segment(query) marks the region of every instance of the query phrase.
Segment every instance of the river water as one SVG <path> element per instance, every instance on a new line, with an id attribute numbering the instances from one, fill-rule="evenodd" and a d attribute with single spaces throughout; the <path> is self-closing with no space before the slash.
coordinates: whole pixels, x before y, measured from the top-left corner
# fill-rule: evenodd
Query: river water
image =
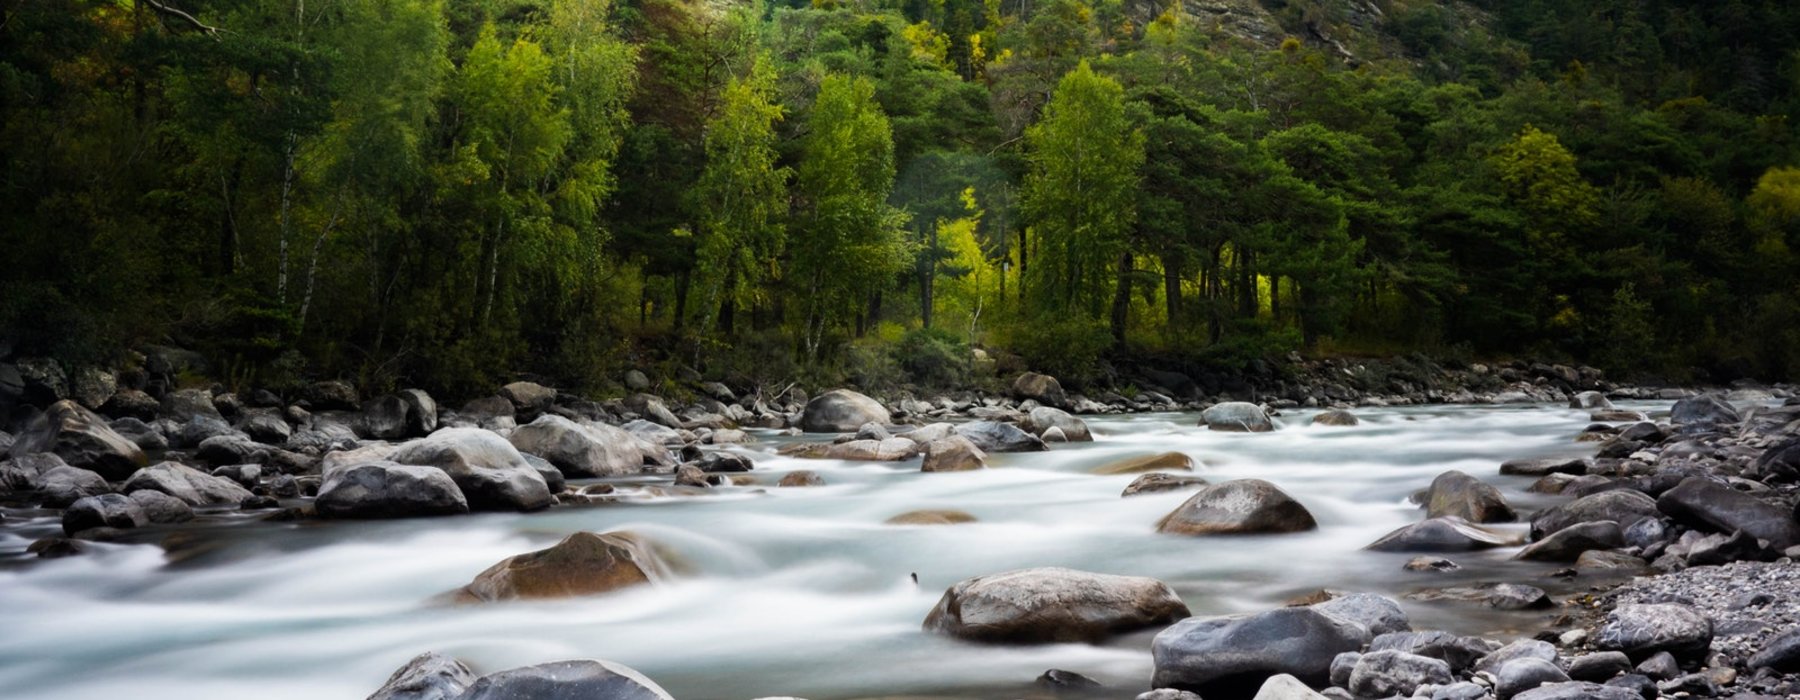
<path id="1" fill-rule="evenodd" d="M 1587 423 L 1586 412 L 1548 405 L 1364 408 L 1358 428 L 1312 427 L 1307 411 L 1289 412 L 1280 431 L 1264 434 L 1215 433 L 1196 427 L 1196 413 L 1088 417 L 1097 441 L 1030 454 L 993 455 L 987 471 L 920 474 L 917 460 L 890 464 L 788 459 L 771 453 L 786 438 L 767 435 L 749 448 L 762 484 L 794 469 L 814 469 L 828 484 L 820 488 L 738 488 L 719 494 L 509 514 L 359 523 L 259 523 L 232 516 L 170 536 L 147 531 L 81 556 L 41 562 L 22 554 L 29 541 L 58 531 L 51 514 L 10 510 L 0 534 L 0 696 L 17 699 L 362 698 L 413 655 L 429 649 L 462 658 L 480 673 L 565 658 L 605 658 L 633 666 L 683 700 L 726 700 L 789 694 L 816 700 L 901 695 L 980 698 L 1026 696 L 1035 677 L 1050 667 L 1076 671 L 1128 694 L 1148 688 L 1150 631 L 1102 645 L 977 647 L 922 633 L 919 624 L 948 586 L 963 578 L 1023 567 L 1051 565 L 1158 578 L 1172 585 L 1196 615 L 1264 610 L 1321 588 L 1397 595 L 1425 586 L 1499 580 L 1530 583 L 1559 592 L 1549 567 L 1508 562 L 1512 549 L 1456 556 L 1461 572 L 1419 573 L 1401 570 L 1408 555 L 1365 552 L 1360 547 L 1422 515 L 1406 498 L 1444 470 L 1461 469 L 1499 486 L 1523 513 L 1544 506 L 1547 498 L 1524 492 L 1531 479 L 1498 476 L 1497 465 L 1511 458 L 1592 454 L 1593 445 L 1572 441 Z M 619 594 L 571 600 L 447 608 L 428 603 L 504 557 L 547 546 L 574 530 L 639 532 L 667 550 L 681 573 L 669 583 Z M 1119 497 L 1133 476 L 1097 476 L 1089 471 L 1117 458 L 1169 450 L 1188 453 L 1209 481 L 1256 477 L 1278 484 L 1312 511 L 1321 526 L 1317 532 L 1271 536 L 1191 538 L 1155 534 L 1153 525 L 1190 492 Z M 1497 612 L 1472 603 L 1405 603 L 1416 627 L 1467 633 L 1528 632 L 1546 623 L 1554 612 Z M 925 508 L 966 510 L 980 522 L 953 526 L 884 526 L 891 515 Z M 1665 411 L 1667 402 L 1620 406 Z"/>

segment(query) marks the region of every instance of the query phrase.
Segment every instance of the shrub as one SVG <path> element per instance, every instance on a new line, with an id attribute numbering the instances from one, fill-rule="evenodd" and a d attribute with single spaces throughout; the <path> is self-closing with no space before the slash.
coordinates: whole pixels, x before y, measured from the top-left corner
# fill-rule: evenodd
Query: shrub
<path id="1" fill-rule="evenodd" d="M 911 382 L 922 387 L 941 388 L 963 388 L 969 383 L 971 356 L 970 351 L 956 334 L 942 329 L 929 328 L 910 331 L 900 339 L 892 354 Z"/>

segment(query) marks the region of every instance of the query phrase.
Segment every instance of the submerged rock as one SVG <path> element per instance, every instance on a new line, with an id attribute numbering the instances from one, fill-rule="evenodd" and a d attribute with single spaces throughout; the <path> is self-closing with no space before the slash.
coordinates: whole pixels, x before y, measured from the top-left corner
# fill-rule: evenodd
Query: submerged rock
<path id="1" fill-rule="evenodd" d="M 969 523 L 977 521 L 976 517 L 965 512 L 956 510 L 938 510 L 928 509 L 907 512 L 890 517 L 883 523 L 891 525 L 945 525 Z"/>
<path id="2" fill-rule="evenodd" d="M 477 679 L 458 700 L 674 700 L 669 694 L 651 680 L 624 665 L 598 660 L 574 660 L 555 662 L 497 672 Z"/>
<path id="3" fill-rule="evenodd" d="M 949 588 L 924 622 L 924 629 L 971 641 L 991 643 L 1014 643 L 1099 642 L 1112 635 L 1172 622 L 1190 614 L 1187 608 L 1167 585 L 1152 578 L 1101 574 L 1054 567 L 1012 571 L 967 579 Z"/>
<path id="4" fill-rule="evenodd" d="M 1157 529 L 1161 533 L 1191 535 L 1285 533 L 1317 529 L 1317 524 L 1312 515 L 1300 504 L 1271 483 L 1258 479 L 1239 479 L 1205 487 L 1158 522 Z"/>
<path id="5" fill-rule="evenodd" d="M 1192 458 L 1185 454 L 1172 451 L 1149 455 L 1142 455 L 1124 458 L 1092 469 L 1093 473 L 1103 475 L 1114 475 L 1161 471 L 1190 471 L 1195 467 Z"/>
<path id="6" fill-rule="evenodd" d="M 1311 420 L 1312 425 L 1343 427 L 1356 426 L 1360 424 L 1360 419 L 1348 411 L 1334 409 L 1317 414 Z"/>
<path id="7" fill-rule="evenodd" d="M 1230 432 L 1271 432 L 1274 427 L 1267 414 L 1260 406 L 1246 402 L 1223 402 L 1210 407 L 1202 412 L 1201 422 L 1211 430 Z"/>
<path id="8" fill-rule="evenodd" d="M 1132 481 L 1121 493 L 1121 497 L 1127 497 L 1158 492 L 1196 488 L 1204 486 L 1210 483 L 1205 479 L 1197 476 L 1155 473 L 1141 475 Z"/>
<path id="9" fill-rule="evenodd" d="M 643 539 L 630 532 L 605 533 L 576 532 L 552 547 L 507 558 L 479 574 L 471 583 L 455 592 L 454 597 L 457 602 L 487 602 L 521 599 L 563 598 L 598 594 L 654 582 L 667 577 L 667 567 Z"/>

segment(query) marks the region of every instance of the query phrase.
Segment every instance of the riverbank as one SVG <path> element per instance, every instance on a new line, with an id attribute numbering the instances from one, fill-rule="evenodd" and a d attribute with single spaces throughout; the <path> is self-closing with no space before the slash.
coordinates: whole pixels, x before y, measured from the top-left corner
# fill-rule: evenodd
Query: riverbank
<path id="1" fill-rule="evenodd" d="M 519 527 L 558 536 L 477 540 L 476 552 L 447 558 L 460 581 L 441 586 L 442 592 L 468 583 L 482 567 L 582 529 L 609 532 L 658 512 L 682 513 L 640 534 L 656 546 L 601 548 L 613 560 L 632 560 L 653 589 L 693 586 L 693 580 L 718 577 L 717 555 L 725 562 L 738 557 L 696 538 L 698 524 L 768 531 L 778 541 L 756 547 L 767 577 L 816 576 L 844 564 L 830 557 L 815 561 L 803 554 L 816 534 L 784 533 L 788 508 L 844 501 L 838 538 L 886 552 L 911 551 L 902 561 L 930 553 L 927 560 L 950 568 L 909 572 L 921 575 L 917 587 L 891 588 L 906 583 L 906 572 L 867 569 L 831 584 L 910 620 L 914 635 L 936 596 L 960 579 L 999 572 L 1010 564 L 1071 564 L 1118 573 L 1159 572 L 1169 559 L 1239 561 L 1222 569 L 1174 570 L 1163 576 L 1202 620 L 1221 614 L 1265 614 L 1313 589 L 1388 590 L 1390 578 L 1422 582 L 1410 588 L 1436 588 L 1436 600 L 1402 595 L 1402 585 L 1391 593 L 1422 627 L 1458 626 L 1458 620 L 1485 622 L 1453 630 L 1455 637 L 1492 636 L 1510 627 L 1535 634 L 1553 614 L 1529 610 L 1539 599 L 1514 588 L 1496 592 L 1489 583 L 1539 588 L 1539 594 L 1559 601 L 1614 575 L 1598 573 L 1594 564 L 1629 572 L 1633 555 L 1670 570 L 1724 552 L 1769 559 L 1770 547 L 1746 549 L 1741 542 L 1700 542 L 1708 530 L 1669 516 L 1659 541 L 1608 547 L 1607 556 L 1574 553 L 1575 562 L 1509 562 L 1516 546 L 1464 547 L 1465 553 L 1358 552 L 1387 531 L 1411 529 L 1419 511 L 1399 502 L 1450 466 L 1498 484 L 1527 524 L 1484 526 L 1509 543 L 1529 537 L 1554 504 L 1579 494 L 1639 490 L 1660 497 L 1683 470 L 1742 476 L 1764 449 L 1784 439 L 1785 408 L 1770 408 L 1786 391 L 1741 390 L 1735 397 L 1758 406 L 1730 421 L 1714 401 L 1687 402 L 1706 409 L 1680 420 L 1649 422 L 1634 413 L 1657 413 L 1668 403 L 1634 404 L 1635 397 L 1663 394 L 1611 387 L 1622 402 L 1611 410 L 1586 394 L 1581 410 L 1567 407 L 1571 392 L 1547 379 L 1514 388 L 1529 398 L 1560 398 L 1556 408 L 1493 393 L 1474 397 L 1506 404 L 1485 410 L 1527 418 L 1550 439 L 1537 448 L 1508 436 L 1517 428 L 1480 427 L 1479 421 L 1466 429 L 1483 431 L 1484 453 L 1470 453 L 1465 439 L 1455 440 L 1456 413 L 1434 414 L 1433 409 L 1404 407 L 1413 398 L 1404 394 L 1360 396 L 1357 427 L 1308 426 L 1323 410 L 1298 405 L 1273 411 L 1272 433 L 1245 435 L 1193 427 L 1199 416 L 1174 409 L 1222 408 L 1209 399 L 1163 401 L 1152 388 L 1105 402 L 1061 392 L 1042 378 L 1021 377 L 1010 397 L 835 401 L 794 392 L 726 397 L 730 387 L 714 387 L 714 398 L 674 404 L 648 395 L 595 403 L 533 385 L 508 385 L 496 397 L 466 403 L 461 410 L 440 410 L 420 391 L 363 401 L 360 410 L 348 411 L 337 387 L 314 387 L 305 405 L 241 406 L 228 421 L 233 400 L 210 395 L 217 419 L 204 412 L 197 392 L 169 392 L 149 422 L 128 416 L 91 419 L 77 406 L 53 409 L 59 434 L 83 438 L 44 440 L 29 431 L 20 435 L 84 465 L 20 466 L 18 457 L 6 469 L 10 484 L 37 478 L 35 488 L 10 487 L 5 510 L 8 542 L 32 544 L 45 557 L 84 552 L 114 564 L 122 549 L 166 548 L 151 570 L 171 565 L 170 586 L 185 568 L 204 572 L 260 550 L 343 536 L 369 537 L 354 523 L 365 517 L 459 513 L 470 509 L 491 514 L 462 519 L 419 517 L 393 522 L 434 528 L 437 523 L 516 519 Z M 1217 485 L 1269 478 L 1307 508 L 1317 528 L 1276 535 L 1214 535 L 1195 538 L 1153 534 L 1155 516 L 1173 512 L 1204 487 L 1181 479 L 1188 473 Z M 1010 647 L 985 652 L 1015 657 L 1009 665 L 1089 659 L 1083 666 L 1052 675 L 1047 683 L 1077 685 L 1072 674 L 1089 673 L 1106 682 L 1111 697 L 1149 673 L 1126 670 L 1146 661 L 1152 627 L 1090 646 L 1091 654 L 1039 653 L 1036 646 Z M 100 431 L 101 425 L 123 438 L 137 420 L 150 428 L 129 441 L 144 451 L 144 460 L 171 460 L 187 468 L 135 467 L 107 456 L 123 446 Z M 1254 560 L 1278 548 L 1292 562 L 1319 561 L 1293 570 L 1309 572 L 1277 587 Z M 916 534 L 933 526 L 881 523 L 919 510 L 953 523 L 970 516 L 961 534 Z M 1119 464 L 1154 456 L 1149 446 L 1191 457 L 1189 463 L 1149 460 L 1164 480 L 1121 471 Z M 922 473 L 925 463 L 970 464 L 959 439 L 971 442 L 991 469 L 965 473 Z M 491 672 L 497 659 L 512 659 L 516 666 L 549 662 L 569 655 L 518 652 L 474 655 Z M 1368 470 L 1380 464 L 1409 464 L 1379 481 L 1336 481 L 1330 470 Z M 1418 555 L 1455 561 L 1461 573 L 1407 572 L 1401 565 Z M 876 656 L 895 652 L 892 628 L 846 645 Z M 1555 631 L 1565 663 L 1592 644 L 1577 637 L 1573 620 Z M 707 619 L 668 612 L 663 620 L 639 619 L 627 624 L 645 634 L 665 623 L 707 627 Z M 661 607 L 671 603 L 655 594 L 613 588 L 605 598 Z M 901 483 L 922 490 L 904 504 L 867 501 Z M 1074 513 L 1068 496 L 1100 486 L 1110 492 Z M 1019 691 L 978 689 L 992 682 L 951 682 L 978 697 Z M 1101 532 L 1067 531 L 1067 518 L 1089 519 L 1102 526 Z M 688 603 L 736 599 L 729 584 Z M 735 511 L 757 501 L 772 501 L 769 508 L 742 521 Z M 1444 432 L 1443 443 L 1421 442 L 1412 425 Z M 840 662 L 788 673 L 847 674 Z M 6 566 L 28 580 L 37 567 L 14 557 Z M 1454 679 L 1480 680 L 1479 666 L 1452 669 Z M 945 663 L 935 652 L 911 652 L 914 663 Z M 651 674 L 682 686 L 693 671 Z M 1036 559 L 995 556 L 1009 548 L 1041 553 Z M 81 488 L 127 492 L 122 504 Z M 537 618 L 528 613 L 536 603 L 504 603 L 505 610 Z M 1434 652 L 1424 642 L 1405 647 L 1408 655 L 1427 657 Z M 1363 624 L 1368 639 L 1350 634 L 1362 647 L 1377 642 L 1376 628 Z M 1753 688 L 1748 669 L 1724 689 Z M 820 457 L 800 456 L 797 445 L 825 445 Z M 118 506 L 75 508 L 75 502 L 94 497 Z M 1690 667 L 1695 673 L 1723 668 L 1747 658 Z M 1779 468 L 1768 468 L 1775 494 L 1785 493 Z M 1584 432 L 1594 413 L 1610 411 L 1611 420 Z M 927 648 L 954 653 L 960 642 L 931 641 Z M 477 464 L 468 457 L 496 453 L 518 456 Z M 759 623 L 776 631 L 789 623 L 785 614 Z M 1120 489 L 1170 488 L 1120 499 Z M 272 415 L 290 428 L 276 445 Z M 829 433 L 794 436 L 793 426 L 811 426 Z M 1555 458 L 1495 467 L 1509 457 Z M 1338 452 L 1357 453 L 1343 466 L 1329 467 Z M 426 406 L 435 409 L 438 425 L 426 427 Z M 1097 433 L 1099 442 L 1057 442 Z M 1146 419 L 1153 426 L 1140 439 L 1134 427 Z M 59 513 L 50 500 L 76 497 Z M 301 553 L 289 566 L 319 563 Z M 1216 425 L 1248 425 L 1242 414 Z M 1556 473 L 1528 491 L 1538 472 Z M 1576 569 L 1576 576 L 1546 577 L 1559 569 Z M 163 415 L 194 411 L 185 423 Z M 96 482 L 73 471 L 88 469 L 102 479 Z M 1286 407 L 1294 393 L 1267 402 Z M 1500 610 L 1516 599 L 1526 611 Z M 63 537 L 45 531 L 54 524 L 67 531 Z M 531 589 L 490 585 L 480 591 Z M 829 439 L 837 431 L 863 439 Z M 1043 405 L 1061 402 L 1073 415 Z M 1443 540 L 1419 540 L 1441 551 Z M 1109 552 L 1108 559 L 1077 551 Z"/>

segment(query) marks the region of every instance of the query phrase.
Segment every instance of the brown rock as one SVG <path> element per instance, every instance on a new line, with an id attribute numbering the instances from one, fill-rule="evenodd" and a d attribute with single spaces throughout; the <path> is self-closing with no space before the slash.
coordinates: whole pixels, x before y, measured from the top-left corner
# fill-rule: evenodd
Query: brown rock
<path id="1" fill-rule="evenodd" d="M 1134 456 L 1112 462 L 1094 469 L 1092 473 L 1104 475 L 1130 474 L 1161 471 L 1191 471 L 1194 467 L 1194 462 L 1188 455 L 1177 452 L 1164 452 L 1159 454 Z"/>
<path id="2" fill-rule="evenodd" d="M 965 512 L 953 510 L 927 510 L 908 511 L 885 520 L 885 524 L 896 525 L 947 525 L 969 523 L 978 521 L 975 517 Z"/>
<path id="3" fill-rule="evenodd" d="M 653 583 L 667 576 L 667 567 L 650 548 L 648 542 L 629 532 L 606 533 L 576 532 L 552 547 L 507 558 L 482 572 L 469 584 L 453 593 L 455 601 L 461 603 L 486 602 L 522 599 L 548 599 L 600 594 L 624 588 Z"/>

